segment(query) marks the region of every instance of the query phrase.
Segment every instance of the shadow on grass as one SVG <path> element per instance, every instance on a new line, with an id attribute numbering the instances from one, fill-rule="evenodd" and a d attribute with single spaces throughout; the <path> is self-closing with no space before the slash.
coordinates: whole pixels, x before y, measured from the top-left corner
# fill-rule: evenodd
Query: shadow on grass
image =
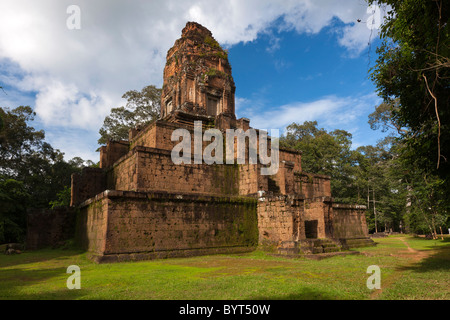
<path id="1" fill-rule="evenodd" d="M 16 268 L 12 269 L 0 269 L 0 300 L 47 300 L 76 299 L 87 293 L 82 290 L 71 290 L 67 288 L 67 278 L 71 275 L 66 273 L 66 268 L 60 267 L 58 268 L 32 269 L 20 269 Z M 39 293 L 39 287 L 31 288 L 33 286 L 42 283 L 47 283 L 56 277 L 51 285 L 47 285 Z"/>
<path id="2" fill-rule="evenodd" d="M 73 263 L 70 262 L 73 257 L 83 254 L 85 252 L 77 248 L 59 249 L 52 249 L 48 248 L 37 250 L 26 250 L 20 254 L 6 255 L 0 252 L 0 300 L 47 300 L 76 299 L 87 293 L 82 290 L 69 290 L 66 284 L 67 278 L 71 275 L 66 273 L 67 267 Z"/>
<path id="3" fill-rule="evenodd" d="M 332 296 L 327 293 L 307 288 L 302 288 L 301 292 L 288 294 L 289 295 L 280 295 L 258 296 L 250 297 L 249 300 L 334 300 L 338 299 L 334 296 Z"/>
<path id="4" fill-rule="evenodd" d="M 70 290 L 66 288 L 64 289 L 60 289 L 50 292 L 46 292 L 43 294 L 36 293 L 30 294 L 24 294 L 20 296 L 20 300 L 77 300 L 86 295 L 85 291 L 81 289 L 79 290 Z"/>
<path id="5" fill-rule="evenodd" d="M 49 249 L 32 250 L 28 250 L 18 254 L 7 255 L 2 252 L 0 255 L 0 270 L 4 267 L 9 267 L 17 265 L 24 264 L 43 262 L 49 260 L 59 259 L 63 259 L 78 255 L 85 253 L 85 251 L 76 248 L 64 250 L 60 249 Z"/>
<path id="6" fill-rule="evenodd" d="M 444 245 L 436 245 L 434 240 L 430 240 L 424 239 L 421 241 L 427 241 L 430 245 L 426 246 L 434 252 L 431 255 L 421 260 L 417 263 L 411 266 L 400 267 L 399 270 L 404 271 L 411 270 L 416 272 L 420 272 L 445 271 L 450 271 L 450 237 L 448 237 L 438 241 L 442 243 L 447 243 Z"/>

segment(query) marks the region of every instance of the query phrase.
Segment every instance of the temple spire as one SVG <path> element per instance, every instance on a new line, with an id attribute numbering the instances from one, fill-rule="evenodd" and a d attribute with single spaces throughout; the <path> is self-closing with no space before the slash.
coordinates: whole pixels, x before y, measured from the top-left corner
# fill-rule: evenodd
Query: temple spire
<path id="1" fill-rule="evenodd" d="M 177 111 L 200 116 L 215 117 L 224 114 L 235 119 L 235 86 L 231 71 L 231 67 L 228 60 L 228 54 L 219 44 L 208 29 L 195 22 L 188 22 L 182 31 L 181 38 L 175 41 L 174 46 L 168 51 L 166 64 L 164 70 L 163 88 L 161 102 L 161 114 L 164 119 Z"/>

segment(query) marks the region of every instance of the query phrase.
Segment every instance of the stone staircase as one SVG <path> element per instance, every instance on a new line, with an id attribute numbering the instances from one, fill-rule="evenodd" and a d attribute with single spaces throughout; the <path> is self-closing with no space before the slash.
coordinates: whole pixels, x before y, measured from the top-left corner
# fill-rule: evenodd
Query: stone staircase
<path id="1" fill-rule="evenodd" d="M 310 254 L 325 253 L 336 252 L 341 251 L 340 247 L 330 239 L 306 239 L 298 241 L 300 245 L 300 249 L 303 253 Z"/>
<path id="2" fill-rule="evenodd" d="M 297 241 L 283 241 L 278 248 L 278 253 L 281 254 L 292 255 L 307 254 L 311 254 L 328 253 L 341 251 L 341 249 L 336 243 L 329 239 L 304 239 Z"/>
<path id="3" fill-rule="evenodd" d="M 371 246 L 375 246 L 376 244 L 372 239 L 368 238 L 357 238 L 355 239 L 341 239 L 337 240 L 338 244 L 345 250 L 351 249 L 354 248 L 358 248 Z"/>

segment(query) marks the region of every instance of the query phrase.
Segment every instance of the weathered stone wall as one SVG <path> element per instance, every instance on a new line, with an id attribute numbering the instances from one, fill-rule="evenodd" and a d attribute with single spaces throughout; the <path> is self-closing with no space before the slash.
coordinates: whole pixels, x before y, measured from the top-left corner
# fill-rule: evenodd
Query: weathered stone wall
<path id="1" fill-rule="evenodd" d="M 317 234 L 316 238 L 326 238 L 330 236 L 330 231 L 329 226 L 331 222 L 330 217 L 331 203 L 328 201 L 322 201 L 325 199 L 316 199 L 316 201 L 309 200 L 305 201 L 305 209 L 302 224 L 302 228 L 305 233 L 305 237 L 307 237 L 306 232 L 306 221 L 317 221 Z M 331 200 L 330 198 L 325 200 Z"/>
<path id="2" fill-rule="evenodd" d="M 333 224 L 333 238 L 337 239 L 341 239 L 362 238 L 368 237 L 368 231 L 366 222 L 365 211 L 365 206 L 342 204 L 333 204 L 332 208 Z"/>
<path id="3" fill-rule="evenodd" d="M 106 171 L 106 190 L 121 190 L 136 191 L 138 178 L 137 173 L 137 163 L 138 153 L 134 152 L 129 152 L 125 157 L 121 158 L 119 162 L 115 163 L 114 166 Z"/>
<path id="4" fill-rule="evenodd" d="M 239 195 L 239 167 L 235 165 L 180 164 L 178 165 L 174 164 L 171 158 L 171 152 L 152 148 L 142 147 L 136 147 L 129 153 L 128 157 L 108 171 L 107 176 L 107 181 L 108 189 L 114 190 L 135 191 L 174 191 L 182 193 L 194 193 L 222 195 Z"/>
<path id="5" fill-rule="evenodd" d="M 86 249 L 90 252 L 98 255 L 103 253 L 105 249 L 107 239 L 108 203 L 108 198 L 103 195 L 108 192 L 106 191 L 81 204 L 77 216 L 75 237 L 77 245 L 84 249 Z"/>
<path id="6" fill-rule="evenodd" d="M 257 245 L 258 237 L 256 206 L 256 199 L 248 198 L 227 197 L 223 198 L 165 193 L 151 193 L 108 191 L 82 205 L 77 236 L 84 248 L 98 257 L 97 261 L 104 261 L 112 259 L 137 259 L 137 255 L 143 259 L 165 256 L 172 256 L 195 255 L 206 251 L 210 253 L 219 252 L 222 247 L 227 252 L 251 250 Z"/>
<path id="7" fill-rule="evenodd" d="M 303 198 L 299 197 L 285 196 L 280 195 L 280 196 L 261 197 L 258 202 L 258 218 L 259 242 L 262 247 L 278 246 L 282 241 L 294 241 L 304 237 L 303 231 L 300 227 L 304 208 L 303 203 Z"/>
<path id="8" fill-rule="evenodd" d="M 75 227 L 75 221 L 76 213 L 74 208 L 66 207 L 60 207 L 53 209 L 36 209 L 28 211 L 27 220 L 27 228 L 26 249 L 33 250 L 40 249 L 46 247 L 52 247 L 57 246 L 66 240 L 73 238 Z"/>
<path id="9" fill-rule="evenodd" d="M 106 176 L 104 170 L 100 168 L 92 168 L 88 167 L 83 169 L 81 173 L 72 174 L 71 181 L 71 202 L 70 206 L 77 206 L 82 202 L 104 191 L 106 187 Z"/>
<path id="10" fill-rule="evenodd" d="M 184 129 L 189 131 L 191 139 L 191 153 L 194 154 L 194 129 L 193 125 L 167 122 L 163 120 L 157 120 L 157 121 L 144 128 L 135 135 L 130 144 L 130 150 L 137 146 L 141 146 L 172 151 L 174 147 L 180 143 L 180 141 L 171 141 L 172 133 L 178 129 Z M 194 120 L 202 121 L 202 135 L 201 140 L 203 137 L 204 133 L 210 126 L 209 120 L 200 118 Z M 206 146 L 207 146 L 212 142 L 208 141 L 202 141 L 202 155 Z M 223 142 L 225 146 L 225 134 Z"/>
<path id="11" fill-rule="evenodd" d="M 73 200 L 72 205 L 76 205 L 105 190 L 123 190 L 130 191 L 161 190 L 185 192 L 189 192 L 243 195 L 254 194 L 259 190 L 269 190 L 267 176 L 261 176 L 261 165 L 250 165 L 248 158 L 249 154 L 247 148 L 245 165 L 174 165 L 170 156 L 171 151 L 178 142 L 171 142 L 171 136 L 173 131 L 180 128 L 187 129 L 191 134 L 191 151 L 194 152 L 194 132 L 192 126 L 169 123 L 159 120 L 136 133 L 130 144 L 123 142 L 117 143 L 111 142 L 102 150 L 103 171 L 99 169 L 88 170 L 81 175 L 76 175 L 73 180 Z M 291 194 L 296 191 L 293 176 L 295 168 L 300 168 L 300 153 L 280 151 L 280 169 L 274 180 L 282 194 Z M 202 140 L 203 150 L 210 142 Z M 234 143 L 235 153 L 238 143 Z M 226 143 L 224 136 L 224 149 Z M 111 164 L 113 158 L 115 163 Z M 246 144 L 248 148 L 248 140 Z M 283 160 L 288 159 L 293 161 Z"/>
<path id="12" fill-rule="evenodd" d="M 290 161 L 281 160 L 279 164 L 279 168 L 277 173 L 269 178 L 276 182 L 278 190 L 281 194 L 295 194 L 294 175 L 294 170 L 295 164 Z"/>
<path id="13" fill-rule="evenodd" d="M 193 140 L 193 128 L 189 126 L 177 125 L 160 120 L 157 121 L 144 128 L 135 136 L 131 142 L 131 149 L 136 146 L 142 146 L 161 149 L 168 150 L 172 150 L 174 146 L 178 144 L 178 141 L 172 142 L 171 137 L 174 130 L 182 128 L 191 131 L 191 137 Z"/>
<path id="14" fill-rule="evenodd" d="M 285 149 L 280 148 L 280 162 L 289 162 L 293 163 L 294 167 L 293 168 L 294 172 L 300 172 L 302 171 L 301 166 L 301 157 L 302 155 L 300 151 L 291 150 Z"/>
<path id="15" fill-rule="evenodd" d="M 331 197 L 331 193 L 330 176 L 316 174 L 295 172 L 294 174 L 295 184 L 294 189 L 296 193 L 300 193 L 304 194 L 305 198 L 311 198 L 309 199 L 320 197 Z"/>
<path id="16" fill-rule="evenodd" d="M 241 165 L 238 165 L 239 171 L 239 195 L 256 195 L 259 190 L 268 190 L 268 183 L 267 176 L 260 175 L 261 165 L 256 165 L 245 164 Z"/>
<path id="17" fill-rule="evenodd" d="M 129 145 L 128 141 L 109 141 L 106 146 L 102 146 L 100 149 L 100 159 L 99 168 L 107 168 L 111 166 L 118 160 L 123 156 L 127 154 L 129 150 Z"/>

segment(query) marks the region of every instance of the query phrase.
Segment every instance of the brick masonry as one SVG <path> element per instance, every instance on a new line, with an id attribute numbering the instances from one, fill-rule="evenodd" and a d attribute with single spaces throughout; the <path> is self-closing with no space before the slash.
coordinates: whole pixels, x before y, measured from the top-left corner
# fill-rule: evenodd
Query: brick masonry
<path id="1" fill-rule="evenodd" d="M 107 261 L 134 260 L 163 257 L 188 256 L 209 253 L 234 252 L 244 252 L 254 250 L 258 243 L 258 235 L 256 209 L 256 199 L 252 198 L 200 196 L 202 195 L 159 192 L 106 191 L 80 205 L 80 211 L 77 237 L 82 245 L 90 252 L 94 260 L 101 262 Z"/>

